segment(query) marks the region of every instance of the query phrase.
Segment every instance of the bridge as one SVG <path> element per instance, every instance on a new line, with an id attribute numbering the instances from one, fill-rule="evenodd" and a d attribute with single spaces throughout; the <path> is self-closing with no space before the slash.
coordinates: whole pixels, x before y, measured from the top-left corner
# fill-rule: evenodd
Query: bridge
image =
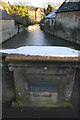
<path id="1" fill-rule="evenodd" d="M 74 50 L 67 48 L 65 48 L 66 51 L 66 49 L 70 50 L 68 52 L 70 53 L 61 56 L 61 54 L 55 56 L 55 53 L 52 57 L 52 55 L 49 56 L 47 51 L 46 51 L 46 55 L 39 55 L 39 52 L 37 56 L 37 54 L 33 48 L 35 55 L 31 55 L 32 53 L 27 54 L 27 55 L 22 54 L 13 54 L 6 50 L 3 55 L 3 74 L 5 77 L 5 79 L 3 78 L 4 83 L 3 88 L 5 89 L 3 90 L 8 92 L 6 96 L 6 92 L 3 92 L 3 100 L 4 102 L 7 101 L 15 99 L 17 100 L 17 103 L 14 104 L 14 106 L 19 106 L 20 104 L 18 103 L 21 103 L 22 106 L 27 106 L 46 107 L 55 107 L 53 106 L 59 107 L 60 105 L 63 107 L 69 105 L 69 107 L 73 105 L 73 106 L 77 106 L 78 102 L 78 86 L 80 63 L 80 58 L 78 55 L 76 50 L 72 51 Z M 58 49 L 58 52 L 60 48 L 55 48 L 54 51 Z M 5 87 L 7 83 L 9 87 Z M 43 47 L 41 47 L 40 52 L 42 48 Z M 18 53 L 19 53 L 20 49 L 19 49 Z M 43 52 L 44 54 L 45 52 L 45 51 Z M 28 52 L 28 47 L 27 50 Z M 72 56 L 71 54 L 72 52 Z M 7 73 L 6 71 L 7 69 Z"/>

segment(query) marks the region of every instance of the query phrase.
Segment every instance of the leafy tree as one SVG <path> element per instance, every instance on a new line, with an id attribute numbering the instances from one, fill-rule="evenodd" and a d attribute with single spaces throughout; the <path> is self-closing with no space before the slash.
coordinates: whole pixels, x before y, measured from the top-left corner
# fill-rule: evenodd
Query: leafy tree
<path id="1" fill-rule="evenodd" d="M 0 0 L 0 3 L 3 8 L 3 10 L 6 10 L 6 12 L 9 7 L 9 4 L 5 2 L 2 0 Z"/>
<path id="2" fill-rule="evenodd" d="M 32 24 L 34 24 L 30 21 L 29 16 L 30 15 L 28 11 L 28 5 L 27 7 L 25 2 L 21 3 L 21 2 L 18 4 L 12 5 L 9 3 L 4 2 L 2 1 L 2 3 L 5 9 L 3 10 L 6 10 L 8 14 L 12 15 L 17 22 L 19 22 L 20 25 L 20 21 L 22 25 L 22 22 L 25 26 L 25 24 L 27 25 L 30 24 L 28 25 Z M 34 9 L 34 7 L 31 7 L 31 11 L 32 9 L 35 10 L 35 14 L 36 13 L 36 10 L 37 8 Z M 26 24 L 25 22 L 26 20 Z M 35 16 L 36 16 L 37 15 L 35 15 Z M 0 0 L 0 1 L 1 1 L 1 0 Z"/>
<path id="3" fill-rule="evenodd" d="M 53 11 L 55 10 L 55 6 L 54 8 L 52 4 L 51 6 L 51 3 L 48 3 L 48 5 L 47 9 L 44 9 L 46 15 L 47 15 Z"/>
<path id="4" fill-rule="evenodd" d="M 17 5 L 10 5 L 9 12 L 9 13 L 13 15 L 14 14 L 22 16 L 20 17 L 24 16 L 24 17 L 28 16 L 28 13 L 27 6 L 23 5 L 21 3 Z"/>

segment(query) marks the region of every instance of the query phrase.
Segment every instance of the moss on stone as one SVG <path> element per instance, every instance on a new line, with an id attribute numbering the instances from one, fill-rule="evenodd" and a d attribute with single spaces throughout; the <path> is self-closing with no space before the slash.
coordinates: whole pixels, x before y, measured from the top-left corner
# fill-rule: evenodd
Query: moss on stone
<path id="1" fill-rule="evenodd" d="M 27 106 L 29 103 L 30 99 L 30 95 L 29 94 L 26 96 L 21 96 L 17 95 L 16 98 L 16 102 L 13 102 L 12 106 Z"/>
<path id="2" fill-rule="evenodd" d="M 17 101 L 12 103 L 12 107 L 25 107 L 23 106 L 32 107 L 61 107 L 68 108 L 66 107 L 71 108 L 75 107 L 70 103 L 69 102 L 65 103 L 52 103 L 49 101 L 45 102 L 44 100 L 44 102 L 38 101 L 31 101 L 30 96 L 30 95 L 26 96 L 17 96 Z"/>

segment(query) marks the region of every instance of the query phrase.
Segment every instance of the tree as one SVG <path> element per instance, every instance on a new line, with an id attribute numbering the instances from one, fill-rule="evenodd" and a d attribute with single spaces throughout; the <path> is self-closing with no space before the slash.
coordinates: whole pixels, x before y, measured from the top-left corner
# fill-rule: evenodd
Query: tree
<path id="1" fill-rule="evenodd" d="M 50 3 L 48 3 L 47 9 L 44 9 L 46 15 L 47 15 L 56 9 L 54 8 L 56 7 L 52 7 L 54 6 Z"/>
<path id="2" fill-rule="evenodd" d="M 2 10 L 6 10 L 8 13 L 9 4 L 5 2 L 2 0 L 0 0 L 0 3 L 2 7 Z"/>
<path id="3" fill-rule="evenodd" d="M 20 15 L 21 17 L 25 16 L 24 17 L 28 16 L 28 13 L 27 6 L 23 5 L 21 2 L 17 5 L 10 5 L 9 12 L 11 15 L 16 14 L 16 15 Z"/>

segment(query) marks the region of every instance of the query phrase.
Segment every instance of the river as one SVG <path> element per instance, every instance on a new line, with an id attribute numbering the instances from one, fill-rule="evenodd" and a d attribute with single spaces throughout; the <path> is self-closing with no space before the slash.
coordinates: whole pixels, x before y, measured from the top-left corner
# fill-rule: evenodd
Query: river
<path id="1" fill-rule="evenodd" d="M 76 45 L 67 41 L 61 39 L 47 33 L 41 30 L 39 25 L 33 25 L 35 26 L 30 26 L 23 31 L 18 34 L 15 36 L 6 41 L 2 44 L 2 49 L 9 49 L 18 48 L 24 46 L 59 46 L 63 47 L 61 46 L 68 47 L 76 49 L 80 49 L 80 46 L 78 45 Z"/>

